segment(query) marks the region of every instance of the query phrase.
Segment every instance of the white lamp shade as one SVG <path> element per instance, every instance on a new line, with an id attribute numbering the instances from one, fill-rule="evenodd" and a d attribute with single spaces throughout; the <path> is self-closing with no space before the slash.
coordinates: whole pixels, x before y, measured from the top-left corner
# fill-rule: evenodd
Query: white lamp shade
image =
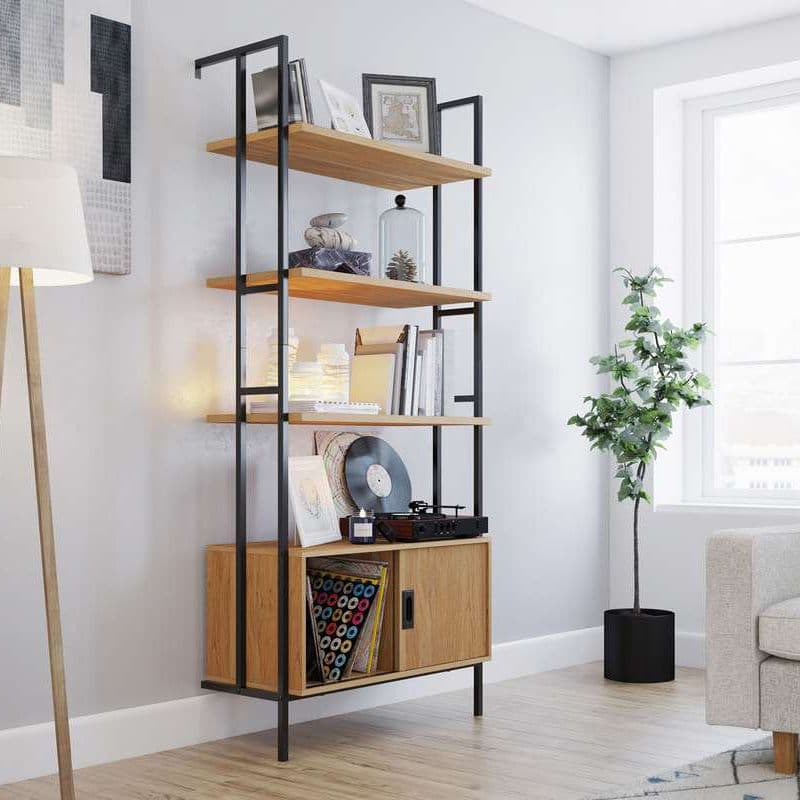
<path id="1" fill-rule="evenodd" d="M 15 268 L 33 268 L 34 284 L 41 286 L 72 285 L 93 281 L 93 273 L 77 173 L 71 166 L 57 162 L 30 158 L 0 157 L 0 267 L 14 267 L 12 278 L 19 276 Z"/>

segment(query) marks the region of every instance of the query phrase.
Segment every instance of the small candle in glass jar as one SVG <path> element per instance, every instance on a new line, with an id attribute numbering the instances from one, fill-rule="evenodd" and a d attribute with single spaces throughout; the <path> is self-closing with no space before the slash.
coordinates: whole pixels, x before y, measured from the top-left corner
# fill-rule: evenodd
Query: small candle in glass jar
<path id="1" fill-rule="evenodd" d="M 369 514 L 362 508 L 357 516 L 356 515 L 349 517 L 349 541 L 353 544 L 373 544 L 376 540 L 374 523 L 375 519 L 373 515 Z"/>

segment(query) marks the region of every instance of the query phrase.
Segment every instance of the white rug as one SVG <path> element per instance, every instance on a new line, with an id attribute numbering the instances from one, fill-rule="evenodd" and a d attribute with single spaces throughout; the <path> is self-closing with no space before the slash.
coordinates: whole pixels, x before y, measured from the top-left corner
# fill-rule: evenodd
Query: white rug
<path id="1" fill-rule="evenodd" d="M 767 738 L 686 766 L 650 776 L 637 784 L 596 796 L 593 800 L 637 800 L 641 798 L 668 798 L 672 800 L 800 800 L 800 781 L 797 776 L 782 776 L 774 772 L 771 739 Z"/>

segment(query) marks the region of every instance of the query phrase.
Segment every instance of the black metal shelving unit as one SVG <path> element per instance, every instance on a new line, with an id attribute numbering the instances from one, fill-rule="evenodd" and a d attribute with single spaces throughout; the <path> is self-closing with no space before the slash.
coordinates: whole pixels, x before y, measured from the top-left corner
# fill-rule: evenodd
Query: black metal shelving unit
<path id="1" fill-rule="evenodd" d="M 235 454 L 235 633 L 236 684 L 201 681 L 202 688 L 270 700 L 277 703 L 277 749 L 279 761 L 289 761 L 289 702 L 304 699 L 289 692 L 289 576 L 288 451 L 289 422 L 288 405 L 288 330 L 289 298 L 288 253 L 289 127 L 288 115 L 289 41 L 285 34 L 196 59 L 194 76 L 199 79 L 205 68 L 233 61 L 235 72 L 235 263 L 236 267 L 235 308 L 236 346 L 235 359 L 236 385 Z M 247 479 L 246 468 L 247 396 L 277 395 L 277 504 L 278 508 L 277 609 L 277 692 L 247 687 L 246 618 Z M 246 229 L 247 150 L 246 111 L 247 57 L 268 50 L 277 50 L 278 84 L 277 194 L 277 282 L 247 286 Z M 278 384 L 274 386 L 248 386 L 246 372 L 246 328 L 245 299 L 249 294 L 269 292 L 277 295 L 278 363 Z M 467 306 L 452 308 L 433 307 L 433 327 L 439 330 L 443 318 L 470 314 L 473 319 L 473 394 L 455 397 L 457 402 L 473 403 L 475 418 L 483 415 L 483 342 L 482 303 L 475 302 Z M 473 114 L 473 159 L 476 166 L 483 163 L 483 111 L 481 95 L 439 103 L 437 110 L 440 131 L 443 111 L 471 106 Z M 475 291 L 482 291 L 482 179 L 473 180 L 473 280 Z M 442 186 L 435 185 L 433 190 L 433 284 L 442 285 Z M 473 425 L 473 493 L 474 515 L 483 514 L 483 425 Z M 432 425 L 433 504 L 441 503 L 442 426 Z M 483 663 L 473 664 L 473 715 L 483 715 Z M 385 683 L 412 678 L 387 674 Z M 337 691 L 355 689 L 344 684 Z M 460 667 L 442 668 L 441 672 Z"/>

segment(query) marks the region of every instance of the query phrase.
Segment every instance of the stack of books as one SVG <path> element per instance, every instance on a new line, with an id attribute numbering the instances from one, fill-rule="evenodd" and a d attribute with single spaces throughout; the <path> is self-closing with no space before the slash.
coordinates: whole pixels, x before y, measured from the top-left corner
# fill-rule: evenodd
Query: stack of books
<path id="1" fill-rule="evenodd" d="M 302 401 L 290 400 L 288 406 L 289 412 L 306 412 L 340 414 L 365 414 L 376 415 L 380 413 L 380 407 L 374 403 L 314 400 Z M 278 402 L 273 398 L 267 401 L 255 401 L 250 404 L 250 412 L 255 413 L 264 413 L 275 412 Z"/>
<path id="2" fill-rule="evenodd" d="M 380 649 L 381 633 L 386 601 L 388 562 L 330 558 L 317 558 L 310 561 L 307 573 L 308 630 L 307 635 L 307 682 L 333 683 L 352 677 L 352 673 L 371 674 L 377 670 Z"/>
<path id="3" fill-rule="evenodd" d="M 382 326 L 357 329 L 351 372 L 351 401 L 376 403 L 384 414 L 433 416 L 445 414 L 446 383 L 452 374 L 452 345 L 451 332 L 442 330 L 420 330 L 419 326 L 406 324 L 401 326 Z"/>

